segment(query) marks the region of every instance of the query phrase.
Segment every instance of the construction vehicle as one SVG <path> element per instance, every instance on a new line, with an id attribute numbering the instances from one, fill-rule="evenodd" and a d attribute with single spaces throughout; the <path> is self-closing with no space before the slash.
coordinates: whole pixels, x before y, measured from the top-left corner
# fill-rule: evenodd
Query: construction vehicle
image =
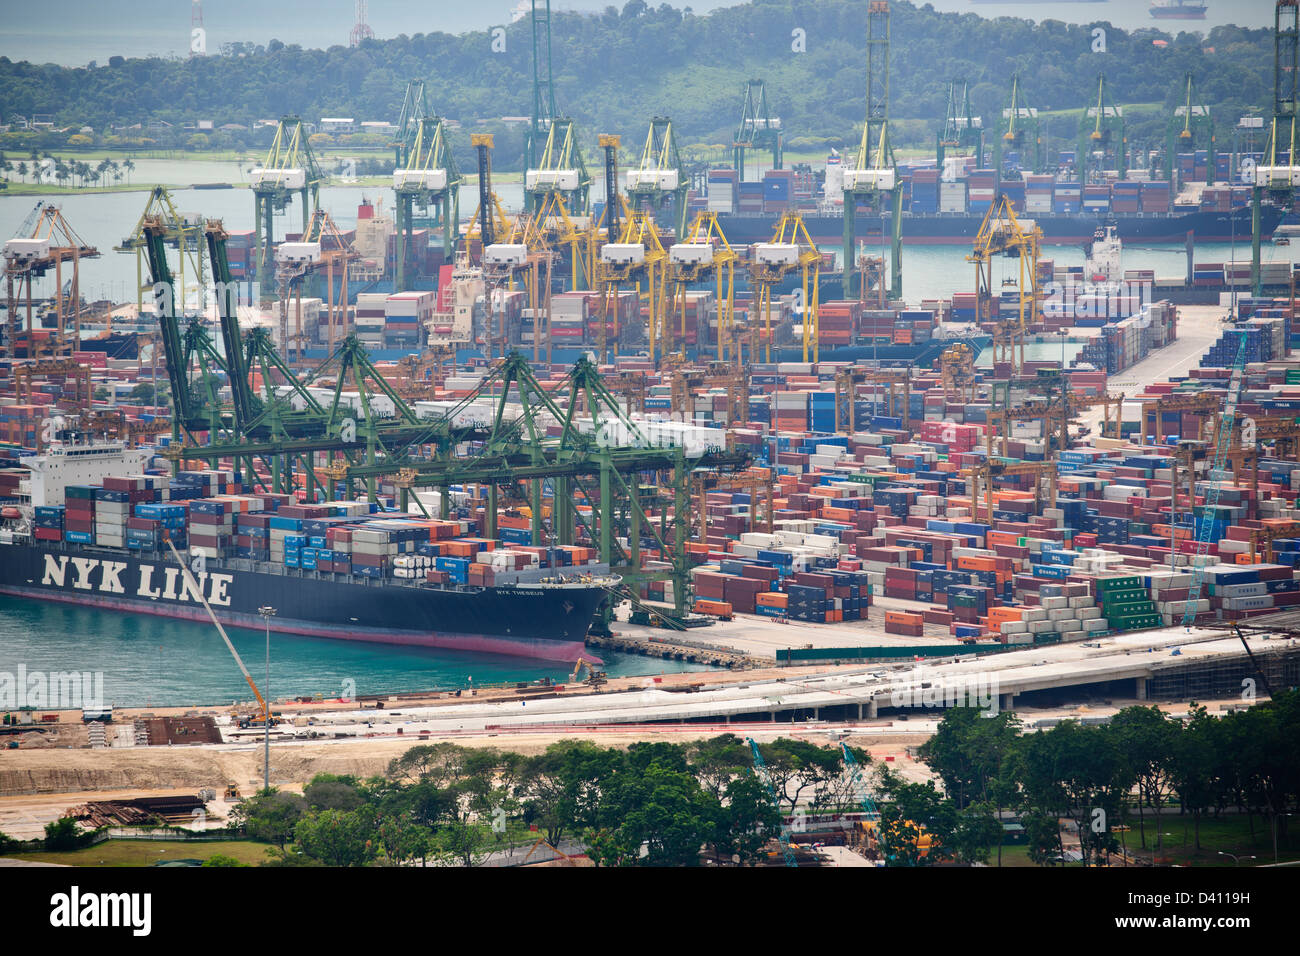
<path id="1" fill-rule="evenodd" d="M 608 681 L 606 671 L 596 671 L 589 661 L 581 658 L 577 661 L 569 679 L 568 683 L 576 683 L 582 671 L 586 669 L 587 675 L 583 682 L 597 692 L 601 686 L 605 685 Z"/>

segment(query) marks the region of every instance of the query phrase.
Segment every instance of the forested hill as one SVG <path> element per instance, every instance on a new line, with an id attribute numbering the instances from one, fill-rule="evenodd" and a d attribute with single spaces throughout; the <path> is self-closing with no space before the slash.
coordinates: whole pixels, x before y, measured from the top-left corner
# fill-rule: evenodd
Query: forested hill
<path id="1" fill-rule="evenodd" d="M 650 115 L 672 115 L 682 138 L 695 143 L 727 143 L 739 115 L 744 80 L 762 76 L 793 145 L 820 146 L 850 140 L 864 113 L 866 0 L 756 0 L 700 17 L 682 9 L 632 0 L 599 14 L 552 13 L 556 97 L 560 112 L 573 115 L 590 139 L 600 130 L 642 136 Z M 0 94 L 5 122 L 14 114 L 50 113 L 61 126 L 124 124 L 160 118 L 179 125 L 200 118 L 241 124 L 294 112 L 312 121 L 324 115 L 396 120 L 407 79 L 426 79 L 434 111 L 468 124 L 478 119 L 529 114 L 531 99 L 531 25 L 527 18 L 506 28 L 504 52 L 493 52 L 490 33 L 424 33 L 315 51 L 274 42 L 238 56 L 220 55 L 180 60 L 114 58 L 107 64 L 77 69 L 0 60 Z M 892 6 L 892 111 L 895 117 L 932 120 L 943 115 L 947 80 L 961 76 L 971 82 L 975 111 L 989 118 L 1006 103 L 1012 71 L 1020 70 L 1028 102 L 1042 110 L 1077 108 L 1096 96 L 1096 75 L 1104 70 L 1117 103 L 1176 102 L 1184 75 L 1191 71 L 1224 130 L 1244 111 L 1269 107 L 1273 53 L 1270 31 L 1219 27 L 1207 36 L 1106 28 L 1106 53 L 1094 53 L 1090 27 L 938 12 L 899 1 Z M 920 124 L 903 135 L 923 144 Z"/>

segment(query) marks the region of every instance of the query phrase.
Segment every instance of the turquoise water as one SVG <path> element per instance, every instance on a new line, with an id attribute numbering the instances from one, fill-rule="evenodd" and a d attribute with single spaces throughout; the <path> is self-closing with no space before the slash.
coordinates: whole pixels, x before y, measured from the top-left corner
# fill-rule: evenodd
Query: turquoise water
<path id="1" fill-rule="evenodd" d="M 153 616 L 107 612 L 73 605 L 0 597 L 0 673 L 15 674 L 21 664 L 29 672 L 102 671 L 105 702 L 114 706 L 179 706 L 197 704 L 222 704 L 251 699 L 251 692 L 214 627 Z M 564 664 L 512 658 L 497 658 L 443 650 L 354 643 L 272 633 L 270 687 L 273 699 L 302 695 L 368 695 L 432 689 L 445 690 L 547 677 L 564 682 L 572 669 Z M 605 669 L 611 677 L 712 669 L 674 661 L 604 652 Z M 265 676 L 266 640 L 264 632 L 228 628 L 229 637 L 261 689 Z"/>

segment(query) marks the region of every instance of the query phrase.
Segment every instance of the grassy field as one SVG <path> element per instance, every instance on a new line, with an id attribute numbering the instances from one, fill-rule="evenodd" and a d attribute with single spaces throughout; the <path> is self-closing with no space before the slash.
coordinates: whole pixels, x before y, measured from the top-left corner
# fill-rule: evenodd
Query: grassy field
<path id="1" fill-rule="evenodd" d="M 250 841 L 228 841 L 196 842 L 132 840 L 110 840 L 95 846 L 68 852 L 43 852 L 10 854 L 16 859 L 75 866 L 96 867 L 120 867 L 149 866 L 166 860 L 193 859 L 206 860 L 216 855 L 232 857 L 248 865 L 256 866 L 267 860 L 269 845 Z"/>

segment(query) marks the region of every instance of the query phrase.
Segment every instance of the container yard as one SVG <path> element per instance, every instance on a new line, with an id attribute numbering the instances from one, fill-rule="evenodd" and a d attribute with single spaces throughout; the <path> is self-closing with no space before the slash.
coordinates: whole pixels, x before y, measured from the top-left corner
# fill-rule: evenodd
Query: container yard
<path id="1" fill-rule="evenodd" d="M 0 856 L 81 853 L 98 861 L 151 858 L 113 843 L 221 840 L 236 866 L 260 849 L 277 865 L 527 866 L 539 850 L 547 865 L 904 866 L 1201 866 L 1272 841 L 1272 862 L 1297 859 L 1282 771 L 1300 675 L 1300 266 L 1286 248 L 1300 212 L 1295 127 L 1300 6 L 1276 4 L 1273 117 L 1213 118 L 1193 74 L 1125 109 L 1133 78 L 1069 74 L 1074 108 L 1032 106 L 1058 79 L 981 70 L 978 83 L 948 77 L 945 116 L 918 121 L 890 82 L 896 33 L 938 13 L 873 0 L 850 11 L 865 27 L 865 121 L 835 137 L 814 135 L 773 82 L 744 80 L 740 121 L 722 147 L 667 115 L 611 121 L 561 110 L 576 82 L 552 85 L 551 31 L 670 16 L 671 8 L 552 14 L 547 0 L 514 11 L 531 33 L 529 116 L 447 116 L 445 81 L 407 80 L 394 117 L 353 119 L 297 107 L 249 126 L 258 140 L 224 197 L 155 185 L 112 198 L 112 241 L 81 207 L 42 194 L 3 245 L 5 288 L 0 354 L 0 819 Z M 393 78 L 360 2 L 342 77 L 355 88 L 353 47 L 373 53 L 365 97 Z M 903 259 L 950 245 L 921 291 Z M 97 300 L 86 290 L 106 261 L 127 281 Z M 410 37 L 412 68 L 445 34 Z M 234 43 L 221 57 L 280 55 Z M 206 56 L 196 0 L 193 57 Z"/>

